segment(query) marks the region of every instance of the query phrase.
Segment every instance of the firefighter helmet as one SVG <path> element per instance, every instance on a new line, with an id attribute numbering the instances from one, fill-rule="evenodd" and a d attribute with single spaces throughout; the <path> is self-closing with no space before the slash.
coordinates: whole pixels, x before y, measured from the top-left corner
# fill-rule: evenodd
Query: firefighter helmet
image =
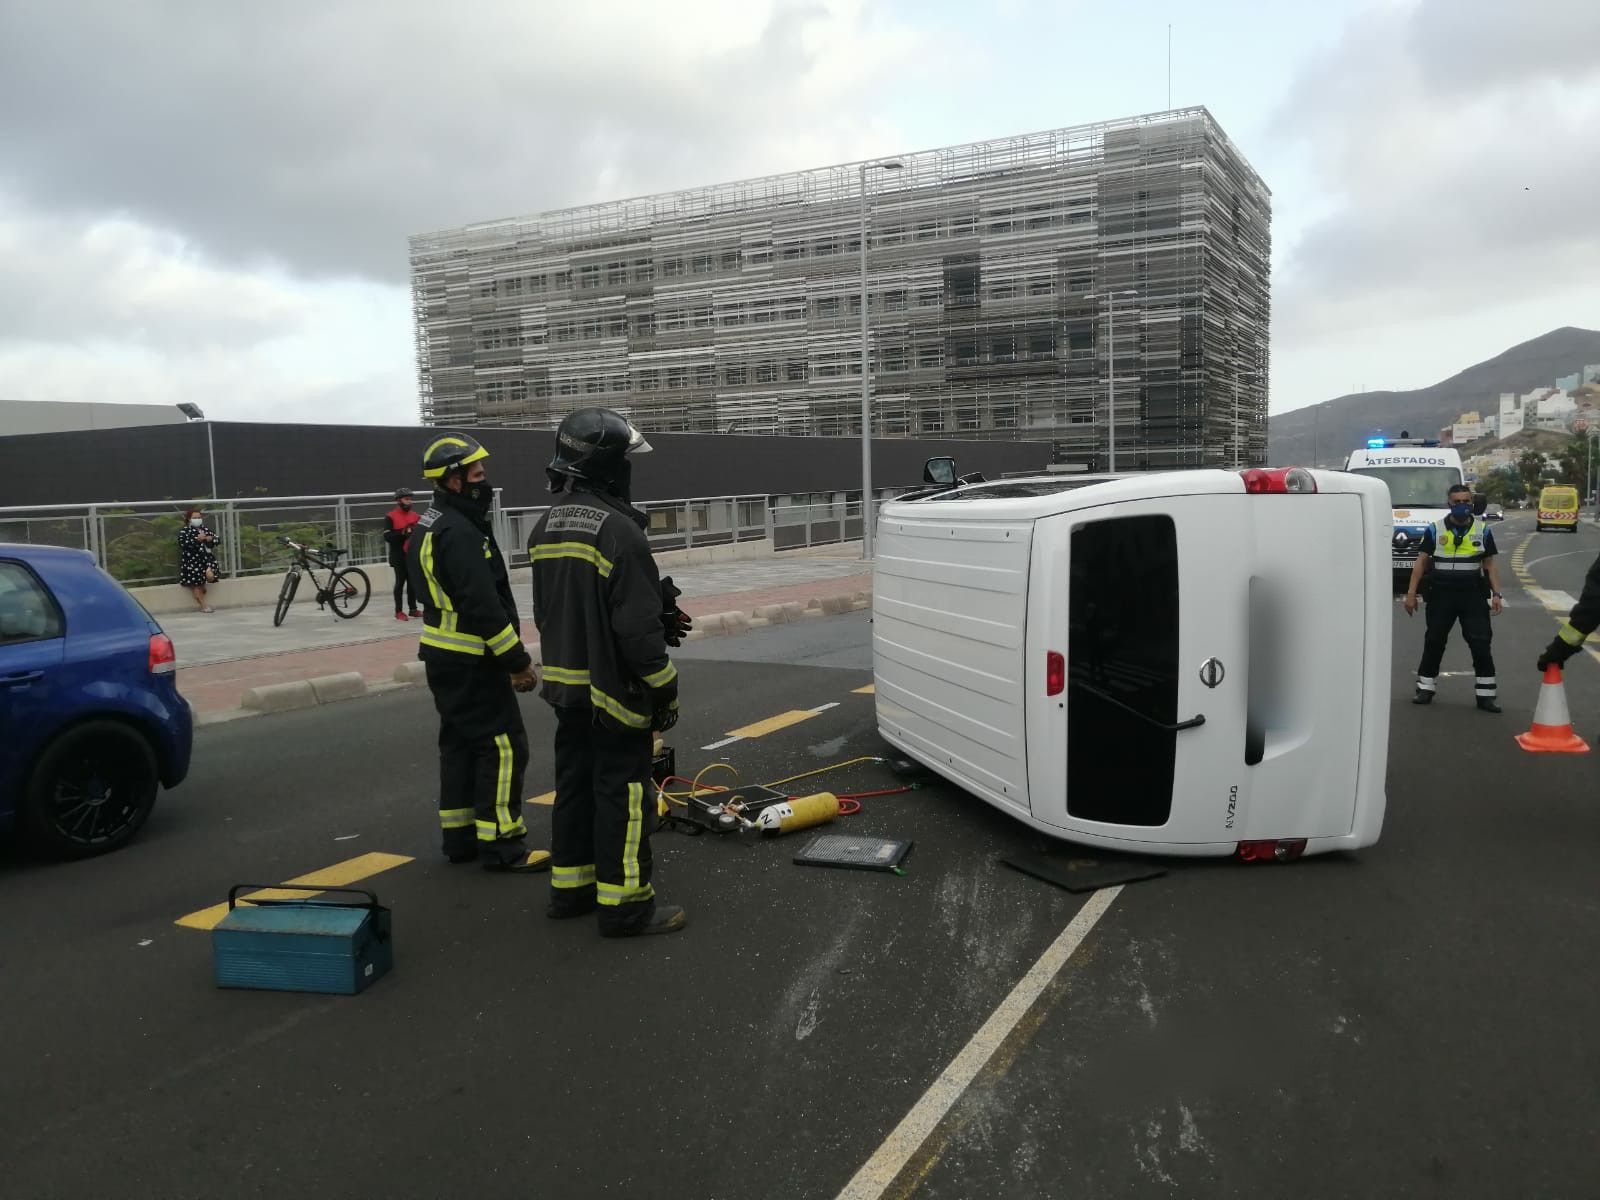
<path id="1" fill-rule="evenodd" d="M 640 432 L 621 414 L 607 408 L 586 408 L 571 412 L 558 427 L 556 452 L 548 467 L 549 472 L 576 477 L 600 484 L 617 483 L 628 454 L 649 452 L 652 448 Z"/>
<path id="2" fill-rule="evenodd" d="M 450 471 L 489 457 L 487 452 L 473 437 L 457 433 L 447 433 L 439 436 L 428 445 L 423 454 L 423 477 L 433 480 L 441 480 Z"/>

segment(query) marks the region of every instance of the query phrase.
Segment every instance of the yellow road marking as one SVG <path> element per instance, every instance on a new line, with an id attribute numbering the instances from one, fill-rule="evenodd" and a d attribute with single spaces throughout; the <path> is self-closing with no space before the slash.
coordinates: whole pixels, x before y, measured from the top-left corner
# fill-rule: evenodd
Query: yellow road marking
<path id="1" fill-rule="evenodd" d="M 414 860 L 410 857 L 380 852 L 369 852 L 324 869 L 284 881 L 284 886 L 259 890 L 240 896 L 240 903 L 253 899 L 304 899 L 319 894 L 320 889 L 346 886 Z M 174 923 L 189 929 L 212 930 L 227 914 L 229 908 L 225 902 L 188 914 Z"/>
<path id="2" fill-rule="evenodd" d="M 729 737 L 742 738 L 757 738 L 790 727 L 815 717 L 818 713 L 811 710 L 792 710 L 773 717 L 728 732 Z"/>
<path id="3" fill-rule="evenodd" d="M 550 791 L 527 799 L 526 803 L 530 804 L 550 806 L 554 804 L 555 798 L 555 791 Z"/>
<path id="4" fill-rule="evenodd" d="M 852 694 L 871 695 L 875 695 L 875 684 L 870 684 L 860 688 L 854 689 Z"/>

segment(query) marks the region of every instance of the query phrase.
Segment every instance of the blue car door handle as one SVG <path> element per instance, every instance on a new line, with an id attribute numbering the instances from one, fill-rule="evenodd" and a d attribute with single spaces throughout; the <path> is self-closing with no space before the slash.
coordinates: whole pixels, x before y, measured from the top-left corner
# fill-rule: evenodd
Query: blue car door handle
<path id="1" fill-rule="evenodd" d="M 20 687 L 29 685 L 44 678 L 44 672 L 40 670 L 34 670 L 0 677 L 0 687 Z"/>

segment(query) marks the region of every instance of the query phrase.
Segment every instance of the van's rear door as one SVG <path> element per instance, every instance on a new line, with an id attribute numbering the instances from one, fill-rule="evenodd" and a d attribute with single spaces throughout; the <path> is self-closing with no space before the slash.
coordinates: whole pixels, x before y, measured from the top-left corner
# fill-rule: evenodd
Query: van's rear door
<path id="1" fill-rule="evenodd" d="M 1358 500 L 1353 496 L 1247 496 L 1241 491 L 1122 502 L 1042 520 L 1036 528 L 1029 665 L 1040 664 L 1029 692 L 1033 817 L 1073 832 L 1156 845 L 1195 846 L 1261 838 L 1326 836 L 1350 831 L 1360 733 L 1362 645 L 1365 554 Z M 1065 654 L 1066 688 L 1061 696 L 1047 696 L 1044 665 L 1051 650 Z M 1329 576 L 1343 565 L 1352 568 L 1348 580 Z M 1342 520 L 1332 506 L 1352 505 Z M 1040 743 L 1061 747 L 1048 757 Z"/>

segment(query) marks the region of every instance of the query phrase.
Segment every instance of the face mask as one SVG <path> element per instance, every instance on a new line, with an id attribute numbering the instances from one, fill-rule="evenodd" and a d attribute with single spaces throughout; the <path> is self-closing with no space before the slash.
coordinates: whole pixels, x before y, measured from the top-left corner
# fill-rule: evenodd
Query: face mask
<path id="1" fill-rule="evenodd" d="M 464 482 L 461 494 L 464 500 L 484 511 L 489 509 L 493 500 L 493 484 L 485 478 L 477 483 Z"/>
<path id="2" fill-rule="evenodd" d="M 615 494 L 626 503 L 631 503 L 631 472 L 632 464 L 630 460 L 625 458 L 616 470 L 614 481 L 612 486 Z"/>
<path id="3" fill-rule="evenodd" d="M 1469 501 L 1465 503 L 1455 503 L 1450 506 L 1450 511 L 1453 517 L 1459 521 L 1471 515 L 1472 509 L 1472 505 Z"/>
<path id="4" fill-rule="evenodd" d="M 194 517 L 189 519 L 189 524 L 191 527 L 200 528 L 203 524 L 203 518 L 199 517 Z"/>
<path id="5" fill-rule="evenodd" d="M 412 502 L 410 498 L 401 498 L 399 501 L 400 508 L 410 510 Z"/>

